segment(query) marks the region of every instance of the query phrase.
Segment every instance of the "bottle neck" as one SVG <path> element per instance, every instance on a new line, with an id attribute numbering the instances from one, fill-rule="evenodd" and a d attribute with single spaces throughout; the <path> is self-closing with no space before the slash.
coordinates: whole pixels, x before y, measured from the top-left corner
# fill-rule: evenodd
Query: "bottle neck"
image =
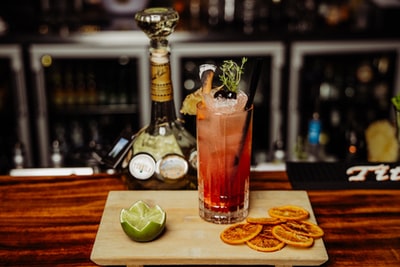
<path id="1" fill-rule="evenodd" d="M 173 95 L 173 88 L 171 80 L 171 75 L 169 55 L 168 46 L 162 47 L 150 48 L 151 76 L 151 97 L 152 103 L 151 124 L 159 124 L 163 123 L 172 122 L 176 120 L 176 116 L 174 100 Z"/>

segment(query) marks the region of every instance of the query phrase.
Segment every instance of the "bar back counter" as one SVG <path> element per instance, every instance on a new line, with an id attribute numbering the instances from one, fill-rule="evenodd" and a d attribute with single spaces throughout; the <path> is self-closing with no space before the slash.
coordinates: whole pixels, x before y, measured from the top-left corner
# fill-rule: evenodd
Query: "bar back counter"
<path id="1" fill-rule="evenodd" d="M 50 176 L 18 177 L 4 176 L 0 177 L 0 266 L 97 266 L 90 258 L 109 191 L 127 190 L 119 175 L 96 174 L 85 176 Z M 323 266 L 400 266 L 400 195 L 397 189 L 343 189 L 331 190 L 307 190 L 316 221 L 325 232 L 323 239 L 329 259 Z M 251 179 L 251 190 L 293 190 L 286 173 L 281 171 L 253 172 Z M 225 246 L 221 240 L 221 246 Z"/>

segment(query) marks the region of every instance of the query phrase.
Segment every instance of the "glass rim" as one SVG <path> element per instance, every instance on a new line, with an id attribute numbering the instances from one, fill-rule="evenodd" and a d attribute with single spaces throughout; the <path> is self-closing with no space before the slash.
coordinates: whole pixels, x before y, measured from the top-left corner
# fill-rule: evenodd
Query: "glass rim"
<path id="1" fill-rule="evenodd" d="M 252 104 L 249 108 L 236 111 L 232 112 L 232 113 L 214 112 L 206 106 L 204 102 L 200 101 L 200 102 L 196 104 L 197 109 L 204 110 L 207 112 L 213 113 L 214 114 L 218 116 L 228 116 L 238 114 L 240 114 L 244 112 L 246 113 L 254 110 L 254 104 Z"/>

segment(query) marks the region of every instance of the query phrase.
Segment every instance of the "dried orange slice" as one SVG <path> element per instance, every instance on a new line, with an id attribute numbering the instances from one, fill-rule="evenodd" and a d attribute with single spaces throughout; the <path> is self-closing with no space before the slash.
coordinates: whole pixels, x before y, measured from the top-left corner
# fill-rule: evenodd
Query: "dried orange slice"
<path id="1" fill-rule="evenodd" d="M 303 220 L 308 218 L 309 216 L 309 212 L 303 208 L 298 206 L 290 205 L 284 205 L 286 206 L 273 207 L 268 210 L 268 212 L 271 217 L 278 218 L 286 220 Z"/>
<path id="2" fill-rule="evenodd" d="M 286 221 L 283 220 L 278 218 L 264 217 L 247 217 L 246 221 L 249 223 L 259 224 L 266 225 L 275 225 L 280 224 Z"/>
<path id="3" fill-rule="evenodd" d="M 288 221 L 284 224 L 282 224 L 282 227 L 293 232 L 303 235 L 308 236 L 315 238 L 319 238 L 323 236 L 324 235 L 324 231 L 317 225 L 311 222 L 307 221 L 297 221 L 291 220 L 289 221 Z"/>
<path id="4" fill-rule="evenodd" d="M 226 228 L 221 232 L 220 237 L 225 243 L 232 244 L 232 245 L 237 244 L 242 244 L 258 235 L 261 231 L 263 227 L 262 226 L 262 225 L 257 224 L 243 223 L 239 223 L 230 226 Z"/>
<path id="5" fill-rule="evenodd" d="M 275 238 L 272 234 L 272 226 L 270 225 L 264 225 L 262 231 L 255 237 L 246 242 L 247 245 L 251 248 L 258 251 L 267 252 L 271 252 L 276 251 L 282 249 L 285 245 L 285 243 Z"/>
<path id="6" fill-rule="evenodd" d="M 314 238 L 296 233 L 292 231 L 286 229 L 280 225 L 279 225 L 272 227 L 272 233 L 274 237 L 283 242 L 289 245 L 295 246 L 297 247 L 306 248 L 312 246 L 314 242 Z"/>

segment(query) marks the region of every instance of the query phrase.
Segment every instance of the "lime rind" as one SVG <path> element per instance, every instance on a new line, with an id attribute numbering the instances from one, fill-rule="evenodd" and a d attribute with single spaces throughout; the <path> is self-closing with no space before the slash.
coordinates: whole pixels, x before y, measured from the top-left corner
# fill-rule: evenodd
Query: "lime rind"
<path id="1" fill-rule="evenodd" d="M 166 219 L 166 213 L 160 206 L 156 205 L 152 207 L 148 206 L 145 202 L 139 201 L 134 204 L 128 209 L 122 209 L 120 215 L 120 222 L 123 229 L 126 234 L 133 240 L 143 242 L 152 240 L 159 236 L 163 231 L 165 227 Z"/>

